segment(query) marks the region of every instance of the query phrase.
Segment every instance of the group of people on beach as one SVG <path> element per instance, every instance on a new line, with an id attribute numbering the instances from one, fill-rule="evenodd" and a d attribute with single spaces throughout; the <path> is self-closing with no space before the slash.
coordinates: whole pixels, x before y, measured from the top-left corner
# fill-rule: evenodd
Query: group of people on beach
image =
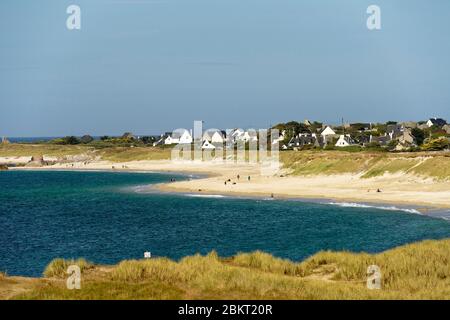
<path id="1" fill-rule="evenodd" d="M 226 184 L 231 183 L 232 185 L 236 185 L 237 183 L 237 182 L 230 180 L 232 179 L 228 179 L 224 181 L 224 185 L 228 185 Z M 236 177 L 238 181 L 240 180 L 240 176 L 239 173 Z M 248 176 L 247 179 L 249 181 L 251 180 L 251 176 Z"/>

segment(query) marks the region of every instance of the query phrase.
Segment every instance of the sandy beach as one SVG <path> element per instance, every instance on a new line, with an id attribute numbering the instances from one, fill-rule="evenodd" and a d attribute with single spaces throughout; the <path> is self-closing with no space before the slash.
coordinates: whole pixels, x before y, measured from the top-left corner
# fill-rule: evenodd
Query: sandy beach
<path id="1" fill-rule="evenodd" d="M 384 175 L 372 178 L 363 178 L 358 174 L 321 175 L 305 176 L 292 176 L 282 170 L 277 175 L 267 176 L 261 176 L 259 165 L 239 164 L 227 164 L 211 162 L 185 162 L 164 160 L 162 161 L 135 161 L 119 163 L 114 163 L 107 161 L 99 161 L 58 164 L 41 168 L 47 170 L 101 170 L 159 172 L 172 172 L 206 174 L 202 178 L 180 181 L 150 187 L 164 191 L 190 193 L 256 196 L 280 198 L 303 198 L 326 199 L 344 202 L 387 204 L 395 204 L 409 206 L 420 206 L 422 212 L 426 213 L 427 209 L 450 208 L 450 183 L 401 173 Z M 34 170 L 39 168 L 28 167 L 18 168 L 12 170 Z"/>

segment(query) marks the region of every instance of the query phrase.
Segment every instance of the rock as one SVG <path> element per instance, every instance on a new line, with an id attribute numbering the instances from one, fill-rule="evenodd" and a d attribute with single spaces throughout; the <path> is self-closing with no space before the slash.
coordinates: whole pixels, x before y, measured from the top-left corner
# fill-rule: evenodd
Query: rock
<path id="1" fill-rule="evenodd" d="M 0 165 L 0 171 L 4 171 L 8 170 L 8 166 L 1 164 Z"/>
<path id="2" fill-rule="evenodd" d="M 46 165 L 45 161 L 44 160 L 43 156 L 39 155 L 41 156 L 32 156 L 31 160 L 27 164 L 26 166 L 40 167 Z"/>

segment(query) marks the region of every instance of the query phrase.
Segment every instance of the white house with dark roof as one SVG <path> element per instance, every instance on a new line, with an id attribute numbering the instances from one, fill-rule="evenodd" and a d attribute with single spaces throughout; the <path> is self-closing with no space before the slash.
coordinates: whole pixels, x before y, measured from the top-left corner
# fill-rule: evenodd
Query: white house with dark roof
<path id="1" fill-rule="evenodd" d="M 164 140 L 164 144 L 168 145 L 175 144 L 189 144 L 193 142 L 192 136 L 188 130 L 182 129 L 178 129 L 173 132 Z"/>
<path id="2" fill-rule="evenodd" d="M 439 118 L 430 118 L 426 123 L 428 127 L 436 126 L 438 127 L 442 127 L 447 124 L 446 120 Z"/>
<path id="3" fill-rule="evenodd" d="M 335 145 L 337 147 L 347 147 L 356 144 L 354 140 L 352 139 L 350 135 L 340 135 L 339 139 L 338 140 Z"/>

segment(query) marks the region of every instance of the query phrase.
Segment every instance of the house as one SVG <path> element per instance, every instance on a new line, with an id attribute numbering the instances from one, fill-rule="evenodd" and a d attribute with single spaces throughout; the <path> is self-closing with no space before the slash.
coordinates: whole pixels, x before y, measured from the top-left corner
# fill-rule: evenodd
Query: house
<path id="1" fill-rule="evenodd" d="M 300 146 L 300 140 L 298 136 L 294 136 L 296 137 L 292 137 L 288 143 L 289 148 L 296 147 Z"/>
<path id="2" fill-rule="evenodd" d="M 450 125 L 448 124 L 445 125 L 441 128 L 445 131 L 446 131 L 447 134 L 450 134 Z"/>
<path id="3" fill-rule="evenodd" d="M 400 136 L 401 136 L 403 131 L 403 127 L 401 125 L 397 124 L 388 124 L 386 128 L 386 133 L 389 135 L 391 140 L 396 139 Z"/>
<path id="4" fill-rule="evenodd" d="M 211 139 L 211 141 L 214 145 L 215 143 L 219 144 L 223 144 L 225 142 L 226 138 L 226 133 L 223 131 L 216 131 L 212 134 Z"/>
<path id="5" fill-rule="evenodd" d="M 402 135 L 398 138 L 399 143 L 405 145 L 410 145 L 408 146 L 416 145 L 416 141 L 410 130 L 405 130 Z"/>
<path id="6" fill-rule="evenodd" d="M 169 136 L 164 140 L 164 144 L 166 145 L 177 144 L 179 143 L 179 139 L 177 139 L 171 136 Z"/>
<path id="7" fill-rule="evenodd" d="M 395 148 L 396 151 L 402 151 L 410 149 L 412 147 L 417 146 L 415 138 L 411 133 L 412 132 L 408 129 L 409 130 L 405 130 L 402 134 L 397 140 L 398 140 L 398 142 Z"/>
<path id="8" fill-rule="evenodd" d="M 216 147 L 208 141 L 206 139 L 203 143 L 202 148 L 202 150 L 212 150 L 216 149 Z"/>
<path id="9" fill-rule="evenodd" d="M 416 128 L 418 127 L 418 123 L 413 121 L 409 121 L 401 123 L 402 127 L 404 128 L 411 129 Z"/>
<path id="10" fill-rule="evenodd" d="M 335 136 L 336 134 L 336 132 L 329 126 L 328 126 L 322 131 L 321 135 L 322 137 L 331 136 Z"/>
<path id="11" fill-rule="evenodd" d="M 334 145 L 337 147 L 347 147 L 353 145 L 355 145 L 355 141 L 351 138 L 351 136 L 347 134 L 348 135 L 340 135 L 340 136 L 336 144 Z"/>
<path id="12" fill-rule="evenodd" d="M 357 138 L 357 142 L 362 146 L 365 146 L 370 143 L 370 136 L 366 135 L 361 135 Z"/>
<path id="13" fill-rule="evenodd" d="M 426 123 L 428 127 L 436 126 L 438 127 L 442 127 L 447 124 L 446 120 L 439 118 L 430 118 Z"/>
<path id="14" fill-rule="evenodd" d="M 226 135 L 225 131 L 221 131 L 217 129 L 208 129 L 210 130 L 206 130 L 203 135 L 202 138 L 203 141 L 207 141 L 211 143 L 222 144 L 226 141 Z"/>
<path id="15" fill-rule="evenodd" d="M 241 129 L 234 129 L 230 131 L 228 135 L 228 138 L 234 143 L 238 141 L 241 141 L 243 138 L 245 131 Z"/>
<path id="16" fill-rule="evenodd" d="M 246 142 L 254 142 L 258 141 L 258 139 L 256 131 L 252 130 L 248 130 L 250 131 L 246 131 L 242 137 L 242 140 Z"/>
<path id="17" fill-rule="evenodd" d="M 319 148 L 323 148 L 327 145 L 328 141 L 327 141 L 326 137 L 320 135 L 318 136 L 314 134 L 314 147 Z"/>
<path id="18" fill-rule="evenodd" d="M 384 146 L 388 145 L 388 143 L 392 140 L 389 135 L 385 134 L 387 135 L 381 136 L 370 136 L 369 143 L 379 144 L 380 146 Z"/>
<path id="19" fill-rule="evenodd" d="M 192 134 L 187 130 L 183 130 L 179 139 L 179 143 L 182 144 L 189 144 L 193 142 Z"/>
<path id="20" fill-rule="evenodd" d="M 174 132 L 167 134 L 167 138 L 164 140 L 164 144 L 168 145 L 175 144 L 189 144 L 193 142 L 192 136 L 188 130 L 182 129 L 178 129 L 174 131 Z"/>
<path id="21" fill-rule="evenodd" d="M 272 144 L 280 143 L 280 142 L 284 141 L 286 132 L 286 130 L 283 130 L 277 139 L 273 139 Z"/>

